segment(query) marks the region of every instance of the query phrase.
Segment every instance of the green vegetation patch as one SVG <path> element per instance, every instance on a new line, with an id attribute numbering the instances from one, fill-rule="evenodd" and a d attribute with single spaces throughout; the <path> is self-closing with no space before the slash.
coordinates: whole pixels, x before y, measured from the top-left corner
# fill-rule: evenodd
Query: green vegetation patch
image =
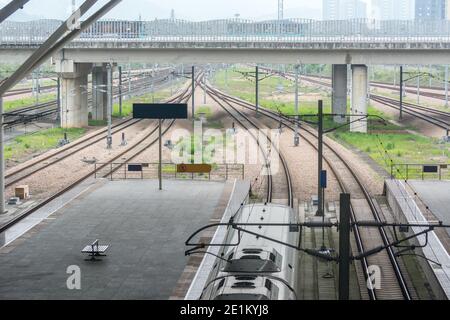
<path id="1" fill-rule="evenodd" d="M 89 119 L 88 125 L 91 126 L 106 126 L 107 124 L 107 120 L 97 120 Z"/>
<path id="2" fill-rule="evenodd" d="M 33 97 L 25 97 L 27 98 L 22 98 L 14 100 L 8 101 L 4 101 L 3 104 L 4 108 L 4 112 L 6 112 L 14 110 L 20 108 L 31 106 L 36 104 L 36 99 Z M 44 95 L 40 95 L 39 98 L 39 103 L 43 103 L 51 101 L 56 100 L 56 95 L 54 94 L 46 94 Z"/>
<path id="3" fill-rule="evenodd" d="M 139 97 L 133 97 L 128 100 L 123 100 L 122 105 L 122 118 L 127 116 L 132 115 L 133 103 L 157 103 L 166 100 L 171 96 L 170 88 L 151 93 L 148 93 Z M 119 103 L 115 103 L 113 107 L 113 117 L 120 117 L 120 112 Z"/>
<path id="4" fill-rule="evenodd" d="M 79 128 L 61 129 L 63 128 L 54 128 L 45 130 L 28 135 L 19 136 L 5 146 L 5 159 L 18 161 L 25 156 L 46 151 L 56 147 L 58 144 L 59 140 L 64 138 L 64 132 L 67 132 L 68 138 L 71 141 L 75 140 L 82 136 L 85 132 L 85 129 Z"/>

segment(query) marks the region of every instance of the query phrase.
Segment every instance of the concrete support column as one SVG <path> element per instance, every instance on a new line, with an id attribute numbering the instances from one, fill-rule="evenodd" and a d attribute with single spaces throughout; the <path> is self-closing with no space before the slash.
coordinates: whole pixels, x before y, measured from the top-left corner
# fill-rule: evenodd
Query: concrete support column
<path id="1" fill-rule="evenodd" d="M 352 115 L 367 115 L 368 101 L 367 96 L 368 98 L 367 86 L 368 88 L 368 70 L 366 65 L 352 65 L 352 105 L 350 110 Z M 359 118 L 354 116 L 350 118 L 351 123 L 350 128 L 350 132 L 358 132 L 367 133 L 367 119 L 363 119 L 355 122 L 353 122 Z"/>
<path id="2" fill-rule="evenodd" d="M 347 64 L 336 64 L 332 66 L 332 114 L 341 114 L 341 116 L 335 116 L 334 121 L 338 123 L 345 123 L 346 119 L 345 114 L 347 114 Z"/>
<path id="3" fill-rule="evenodd" d="M 67 60 L 57 62 L 56 66 L 56 70 L 59 74 L 61 78 L 61 127 L 65 128 L 80 127 L 84 127 L 88 125 L 88 74 L 91 72 L 92 64 L 82 63 L 73 63 L 73 61 Z"/>
<path id="4" fill-rule="evenodd" d="M 107 120 L 107 75 L 106 64 L 94 66 L 92 72 L 92 108 L 91 112 L 93 120 Z"/>

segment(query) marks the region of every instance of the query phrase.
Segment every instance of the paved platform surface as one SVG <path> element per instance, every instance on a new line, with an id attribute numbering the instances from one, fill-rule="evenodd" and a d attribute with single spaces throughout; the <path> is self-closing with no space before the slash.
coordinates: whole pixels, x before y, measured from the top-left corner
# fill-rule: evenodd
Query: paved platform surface
<path id="1" fill-rule="evenodd" d="M 185 267 L 187 259 L 184 255 L 184 242 L 193 231 L 208 222 L 216 207 L 224 188 L 224 183 L 192 181 L 164 181 L 164 191 L 157 191 L 157 181 L 138 181 L 118 181 L 102 183 L 77 198 L 8 245 L 0 249 L 0 299 L 168 299 Z M 99 238 L 101 244 L 109 244 L 108 256 L 97 262 L 84 261 L 85 257 L 80 251 L 84 246 Z M 68 267 L 73 265 L 79 266 L 81 270 L 81 290 L 67 290 L 66 281 L 70 275 L 66 273 Z"/>
<path id="2" fill-rule="evenodd" d="M 432 181 L 410 180 L 409 182 L 413 187 L 420 197 L 430 209 L 437 218 L 443 221 L 444 224 L 450 224 L 450 181 Z M 447 229 L 447 232 L 450 236 L 450 229 Z"/>

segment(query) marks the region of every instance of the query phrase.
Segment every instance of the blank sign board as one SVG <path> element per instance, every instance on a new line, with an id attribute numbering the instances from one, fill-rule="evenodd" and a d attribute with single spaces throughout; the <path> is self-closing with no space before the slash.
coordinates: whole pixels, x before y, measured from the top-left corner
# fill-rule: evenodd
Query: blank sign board
<path id="1" fill-rule="evenodd" d="M 175 104 L 171 103 L 163 104 L 165 103 L 158 104 L 136 103 L 133 106 L 133 118 L 140 119 L 187 119 L 188 117 L 187 104 Z"/>
<path id="2" fill-rule="evenodd" d="M 436 165 L 424 165 L 423 168 L 423 172 L 426 173 L 437 173 L 438 171 L 438 166 Z"/>

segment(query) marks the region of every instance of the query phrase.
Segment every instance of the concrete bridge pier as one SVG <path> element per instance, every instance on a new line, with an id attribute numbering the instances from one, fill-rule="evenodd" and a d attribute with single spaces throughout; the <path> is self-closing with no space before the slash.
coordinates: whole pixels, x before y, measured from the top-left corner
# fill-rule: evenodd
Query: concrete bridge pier
<path id="1" fill-rule="evenodd" d="M 337 123 L 345 123 L 346 119 L 345 114 L 347 114 L 347 64 L 333 64 L 332 69 L 332 114 L 340 114 L 340 116 L 334 116 L 334 121 Z"/>
<path id="2" fill-rule="evenodd" d="M 93 120 L 107 120 L 107 75 L 106 64 L 95 64 L 92 70 L 92 107 L 91 112 Z"/>
<path id="3" fill-rule="evenodd" d="M 368 69 L 366 65 L 352 65 L 352 104 L 349 112 L 353 115 L 367 115 L 368 101 Z M 367 133 L 367 119 L 358 120 L 358 116 L 353 116 L 349 118 L 351 122 L 350 127 L 350 132 L 358 132 Z"/>
<path id="4" fill-rule="evenodd" d="M 69 60 L 56 61 L 56 72 L 61 76 L 61 127 L 65 128 L 80 127 L 84 127 L 88 125 L 88 75 L 91 71 L 93 65 L 89 63 L 75 63 Z"/>

